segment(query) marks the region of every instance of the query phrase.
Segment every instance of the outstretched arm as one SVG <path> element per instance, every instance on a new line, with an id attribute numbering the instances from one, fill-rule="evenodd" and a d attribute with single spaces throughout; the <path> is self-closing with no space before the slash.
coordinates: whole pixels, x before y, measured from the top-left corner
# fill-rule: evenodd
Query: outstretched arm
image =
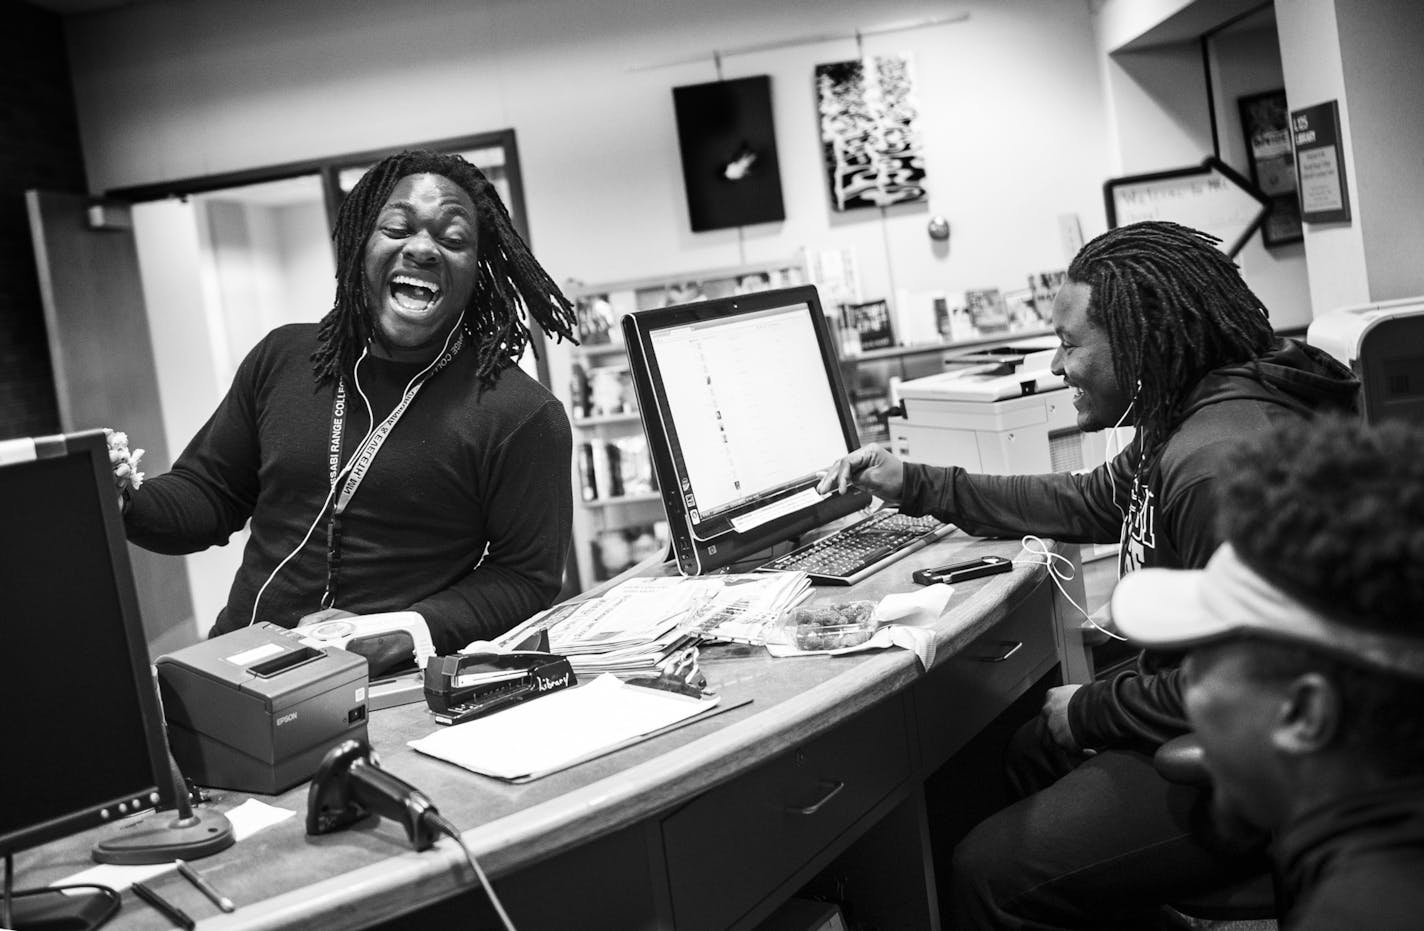
<path id="1" fill-rule="evenodd" d="M 251 516 L 258 490 L 258 448 L 254 413 L 249 388 L 255 367 L 256 348 L 241 365 L 231 387 L 208 422 L 196 434 L 168 472 L 142 481 L 142 490 L 134 483 L 126 495 L 125 526 L 129 540 L 146 549 L 165 554 L 187 554 L 226 542 Z"/>
<path id="2" fill-rule="evenodd" d="M 913 515 L 930 514 L 955 524 L 968 533 L 983 536 L 1045 535 L 1065 542 L 1117 542 L 1127 509 L 1131 483 L 1125 454 L 1086 474 L 998 475 L 972 474 L 956 467 L 949 468 L 906 462 L 900 510 Z"/>

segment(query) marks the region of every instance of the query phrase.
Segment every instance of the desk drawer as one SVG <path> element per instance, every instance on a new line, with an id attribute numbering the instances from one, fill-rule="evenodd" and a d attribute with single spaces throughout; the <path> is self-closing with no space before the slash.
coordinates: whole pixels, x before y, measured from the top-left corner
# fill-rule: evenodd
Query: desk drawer
<path id="1" fill-rule="evenodd" d="M 909 777 L 910 766 L 903 700 L 897 697 L 878 704 L 804 746 L 775 757 L 752 772 L 704 794 L 661 822 L 673 910 L 677 929 L 726 928 L 763 899 Z"/>
<path id="2" fill-rule="evenodd" d="M 1008 616 L 917 682 L 913 690 L 923 766 L 928 773 L 938 768 L 1057 662 L 1052 625 L 1052 600 L 1049 584 L 1042 584 Z"/>

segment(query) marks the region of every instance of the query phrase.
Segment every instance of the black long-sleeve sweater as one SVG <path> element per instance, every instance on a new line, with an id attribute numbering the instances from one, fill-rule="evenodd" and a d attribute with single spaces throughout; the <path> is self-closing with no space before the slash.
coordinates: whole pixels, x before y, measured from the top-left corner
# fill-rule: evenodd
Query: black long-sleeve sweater
<path id="1" fill-rule="evenodd" d="M 571 433 L 564 409 L 550 393 L 516 366 L 505 367 L 494 387 L 478 393 L 474 351 L 466 350 L 425 383 L 383 446 L 343 516 L 335 606 L 359 614 L 413 609 L 426 618 L 437 650 L 445 653 L 504 631 L 550 604 L 559 590 L 571 534 Z M 219 545 L 251 519 L 251 535 L 213 635 L 249 624 L 258 591 L 286 555 L 298 549 L 267 585 L 254 616 L 289 628 L 318 608 L 328 577 L 329 462 L 335 385 L 315 388 L 309 357 L 316 345 L 316 325 L 296 323 L 273 331 L 244 360 L 226 397 L 167 473 L 151 479 L 130 496 L 125 518 L 129 540 L 159 553 L 188 553 Z M 425 366 L 367 357 L 360 365 L 360 383 L 378 423 L 395 406 L 410 378 Z M 348 460 L 370 425 L 365 404 L 350 380 L 341 460 Z"/>

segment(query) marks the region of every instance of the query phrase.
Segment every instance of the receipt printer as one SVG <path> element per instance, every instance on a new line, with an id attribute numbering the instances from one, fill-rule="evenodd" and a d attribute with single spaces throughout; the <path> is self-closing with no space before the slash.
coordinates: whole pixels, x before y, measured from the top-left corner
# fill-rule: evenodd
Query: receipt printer
<path id="1" fill-rule="evenodd" d="M 296 632 L 261 622 L 158 657 L 156 663 L 171 749 L 185 776 L 200 785 L 274 795 L 312 777 L 327 750 L 348 738 L 366 739 L 368 670 L 366 658 L 335 647 L 318 648 L 303 643 Z"/>

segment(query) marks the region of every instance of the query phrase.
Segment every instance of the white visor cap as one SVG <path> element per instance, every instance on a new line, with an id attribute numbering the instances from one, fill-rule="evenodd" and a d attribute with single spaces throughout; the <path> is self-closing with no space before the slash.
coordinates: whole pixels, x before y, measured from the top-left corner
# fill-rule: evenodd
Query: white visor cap
<path id="1" fill-rule="evenodd" d="M 1233 636 L 1252 634 L 1309 645 L 1356 662 L 1413 678 L 1424 678 L 1424 637 L 1409 638 L 1376 633 L 1336 620 L 1306 605 L 1247 566 L 1229 543 L 1221 545 L 1202 570 L 1142 569 L 1125 576 L 1116 587 L 1111 598 L 1112 620 L 1121 633 L 1140 645 L 1151 648 L 1182 649 Z"/>

